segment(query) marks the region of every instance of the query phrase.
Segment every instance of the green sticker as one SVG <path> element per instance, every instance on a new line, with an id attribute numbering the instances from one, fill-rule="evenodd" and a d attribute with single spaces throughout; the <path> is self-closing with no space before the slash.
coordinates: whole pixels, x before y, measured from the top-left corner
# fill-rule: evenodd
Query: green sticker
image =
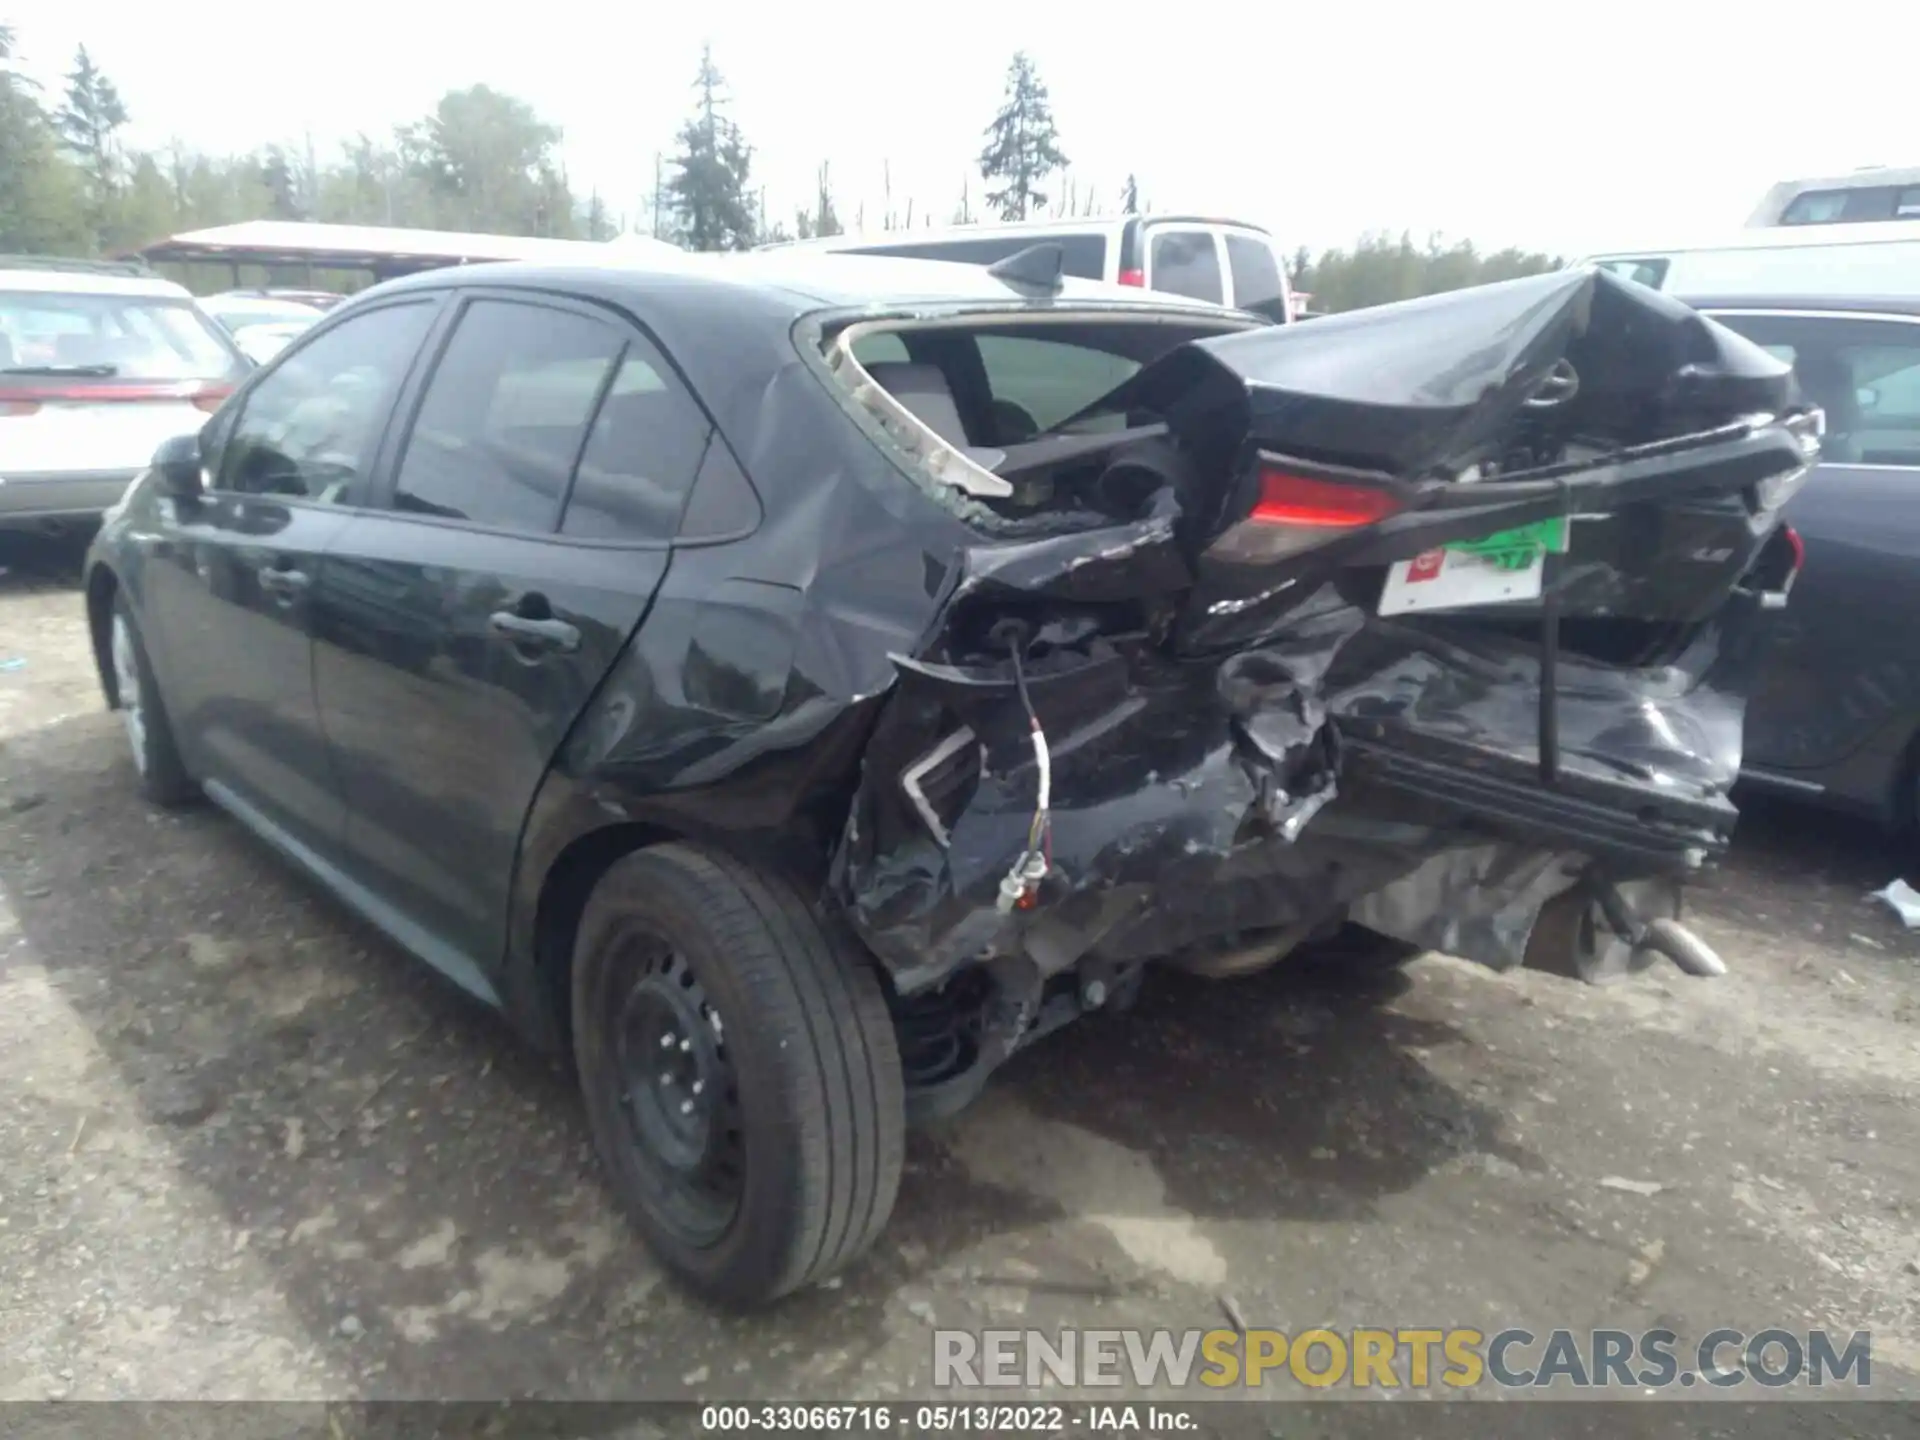
<path id="1" fill-rule="evenodd" d="M 1565 553 L 1568 547 L 1568 520 L 1562 516 L 1499 532 L 1474 540 L 1448 542 L 1445 549 L 1479 555 L 1500 569 L 1526 569 L 1542 553 Z"/>

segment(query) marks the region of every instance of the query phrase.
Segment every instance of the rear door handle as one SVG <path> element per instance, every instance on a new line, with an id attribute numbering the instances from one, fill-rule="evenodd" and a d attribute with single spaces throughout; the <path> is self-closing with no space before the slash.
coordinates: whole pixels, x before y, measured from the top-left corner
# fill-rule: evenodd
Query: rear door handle
<path id="1" fill-rule="evenodd" d="M 257 572 L 257 580 L 263 590 L 279 595 L 291 597 L 307 590 L 311 584 L 311 577 L 304 572 L 294 569 L 263 566 Z"/>
<path id="2" fill-rule="evenodd" d="M 529 618 L 510 611 L 498 611 L 489 616 L 489 625 L 492 631 L 514 643 L 565 653 L 577 652 L 581 642 L 581 633 L 575 625 L 553 618 L 539 619 Z"/>

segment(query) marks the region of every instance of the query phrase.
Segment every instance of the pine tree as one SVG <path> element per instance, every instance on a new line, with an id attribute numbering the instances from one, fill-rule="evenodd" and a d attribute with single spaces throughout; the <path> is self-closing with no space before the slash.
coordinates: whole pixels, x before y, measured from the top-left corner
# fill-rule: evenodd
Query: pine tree
<path id="1" fill-rule="evenodd" d="M 11 68 L 16 57 L 14 31 L 0 24 L 0 251 L 27 252 L 84 253 L 94 244 L 74 169 L 60 157 L 56 132 L 33 81 Z"/>
<path id="2" fill-rule="evenodd" d="M 695 88 L 700 96 L 695 111 L 678 133 L 681 151 L 673 162 L 677 170 L 666 188 L 688 248 L 702 251 L 750 248 L 756 237 L 755 204 L 748 184 L 752 152 L 735 123 L 724 114 L 724 79 L 713 62 L 710 46 L 704 48 Z"/>
<path id="3" fill-rule="evenodd" d="M 76 51 L 74 67 L 67 77 L 66 101 L 54 115 L 55 128 L 63 144 L 72 151 L 90 173 L 97 203 L 105 204 L 117 187 L 119 164 L 118 132 L 128 123 L 129 115 L 116 87 L 95 65 L 83 44 Z"/>
<path id="4" fill-rule="evenodd" d="M 838 216 L 834 203 L 830 181 L 830 162 L 823 161 L 818 172 L 816 203 L 813 215 L 813 234 L 820 237 L 834 236 L 843 233 L 844 228 Z"/>
<path id="5" fill-rule="evenodd" d="M 1131 215 L 1139 212 L 1139 196 L 1137 180 L 1134 174 L 1129 172 L 1121 196 L 1121 213 Z"/>
<path id="6" fill-rule="evenodd" d="M 1043 177 L 1069 163 L 1059 144 L 1048 92 L 1029 56 L 1024 51 L 1016 53 L 1010 65 L 1003 104 L 986 130 L 987 143 L 978 160 L 984 178 L 1003 182 L 999 190 L 989 190 L 986 199 L 1007 220 L 1022 220 L 1048 204 L 1048 196 L 1037 188 Z"/>

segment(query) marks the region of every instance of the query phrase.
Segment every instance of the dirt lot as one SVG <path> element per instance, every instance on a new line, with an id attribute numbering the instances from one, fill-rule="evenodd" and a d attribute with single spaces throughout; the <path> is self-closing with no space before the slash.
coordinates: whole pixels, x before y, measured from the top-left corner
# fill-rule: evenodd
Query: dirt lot
<path id="1" fill-rule="evenodd" d="M 1752 814 L 1734 862 L 1698 895 L 1693 916 L 1734 967 L 1728 979 L 1692 982 L 1670 969 L 1606 990 L 1426 957 L 1393 983 L 1369 988 L 1281 972 L 1235 983 L 1158 983 L 1135 1012 L 1073 1028 L 1020 1059 L 963 1120 L 914 1140 L 897 1216 L 876 1255 L 838 1283 L 749 1321 L 708 1314 L 665 1283 L 610 1210 L 567 1082 L 212 810 L 162 816 L 136 799 L 119 722 L 101 709 L 67 557 L 14 549 L 0 583 L 0 1397 L 843 1397 L 925 1392 L 932 1325 L 1214 1327 L 1229 1302 L 1250 1325 L 1496 1325 L 1872 1329 L 1877 1391 L 1911 1387 L 1920 1371 L 1920 944 L 1864 896 L 1902 863 L 1892 846 L 1863 828 L 1784 810 Z"/>

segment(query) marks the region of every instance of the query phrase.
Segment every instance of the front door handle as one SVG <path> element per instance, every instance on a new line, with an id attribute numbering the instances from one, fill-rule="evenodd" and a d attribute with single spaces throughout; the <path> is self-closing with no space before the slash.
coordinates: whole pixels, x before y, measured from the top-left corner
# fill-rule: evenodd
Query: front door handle
<path id="1" fill-rule="evenodd" d="M 578 628 L 567 622 L 551 618 L 534 619 L 509 611 L 497 611 L 488 618 L 491 631 L 516 644 L 567 653 L 577 652 L 581 642 L 581 634 Z"/>
<path id="2" fill-rule="evenodd" d="M 304 572 L 296 569 L 263 566 L 257 572 L 257 580 L 262 590 L 289 598 L 307 590 L 311 584 L 311 577 Z"/>

